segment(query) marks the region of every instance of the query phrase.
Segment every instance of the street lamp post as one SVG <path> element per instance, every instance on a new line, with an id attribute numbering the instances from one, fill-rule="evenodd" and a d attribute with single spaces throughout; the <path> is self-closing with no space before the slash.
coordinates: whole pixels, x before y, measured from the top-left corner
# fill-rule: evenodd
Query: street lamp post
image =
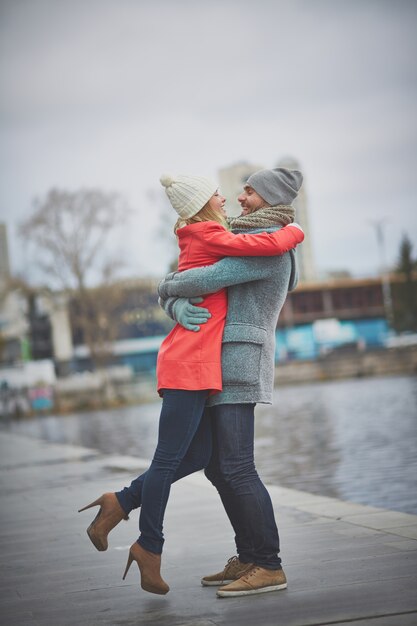
<path id="1" fill-rule="evenodd" d="M 391 329 L 393 325 L 393 309 L 391 289 L 388 270 L 386 265 L 385 252 L 385 242 L 383 226 L 384 226 L 385 220 L 382 219 L 378 220 L 372 220 L 372 223 L 375 228 L 378 246 L 380 270 L 384 307 L 386 318 Z"/>

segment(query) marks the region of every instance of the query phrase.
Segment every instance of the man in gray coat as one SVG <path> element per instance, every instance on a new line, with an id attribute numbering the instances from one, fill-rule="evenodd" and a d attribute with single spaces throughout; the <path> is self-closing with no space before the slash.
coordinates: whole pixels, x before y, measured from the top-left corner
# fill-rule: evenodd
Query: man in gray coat
<path id="1" fill-rule="evenodd" d="M 279 314 L 288 292 L 296 286 L 297 274 L 294 250 L 282 256 L 270 257 L 227 257 L 213 265 L 170 274 L 159 286 L 160 303 L 168 315 L 190 330 L 198 331 L 200 323 L 206 323 L 210 312 L 196 305 L 200 300 L 187 300 L 228 287 L 228 309 L 222 344 L 222 368 L 223 392 L 210 396 L 208 403 L 211 414 L 213 441 L 213 453 L 205 474 L 217 489 L 234 531 L 238 557 L 231 557 L 222 572 L 202 577 L 202 585 L 220 585 L 216 595 L 223 597 L 246 595 L 286 588 L 287 583 L 279 555 L 279 537 L 270 496 L 256 472 L 254 461 L 254 408 L 256 403 L 271 403 L 274 377 L 275 353 L 275 332 Z M 294 221 L 294 209 L 291 205 L 302 184 L 302 174 L 295 170 L 278 168 L 271 170 L 262 170 L 251 175 L 238 199 L 243 209 L 242 216 L 228 220 L 234 232 L 251 232 L 272 231 Z"/>

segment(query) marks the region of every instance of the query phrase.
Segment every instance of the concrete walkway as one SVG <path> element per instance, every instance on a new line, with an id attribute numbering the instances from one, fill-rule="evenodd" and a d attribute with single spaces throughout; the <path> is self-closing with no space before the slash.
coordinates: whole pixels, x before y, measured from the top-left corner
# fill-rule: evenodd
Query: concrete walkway
<path id="1" fill-rule="evenodd" d="M 270 488 L 280 529 L 283 563 L 289 582 L 288 590 L 241 598 L 217 599 L 214 588 L 202 588 L 199 582 L 201 575 L 218 571 L 234 552 L 233 534 L 215 491 L 202 475 L 195 475 L 173 486 L 165 523 L 166 539 L 162 573 L 172 589 L 164 598 L 146 593 L 139 586 L 139 572 L 133 565 L 125 582 L 122 577 L 129 546 L 137 536 L 137 512 L 117 527 L 110 536 L 110 548 L 105 554 L 97 552 L 88 540 L 85 529 L 95 514 L 93 510 L 78 514 L 77 509 L 107 490 L 115 490 L 126 484 L 146 467 L 146 462 L 128 457 L 110 457 L 85 448 L 53 444 L 0 432 L 1 574 L 0 623 L 5 626 L 117 625 L 170 626 L 300 626 L 309 625 L 408 626 L 417 625 L 417 516 L 377 509 L 278 487 Z"/>

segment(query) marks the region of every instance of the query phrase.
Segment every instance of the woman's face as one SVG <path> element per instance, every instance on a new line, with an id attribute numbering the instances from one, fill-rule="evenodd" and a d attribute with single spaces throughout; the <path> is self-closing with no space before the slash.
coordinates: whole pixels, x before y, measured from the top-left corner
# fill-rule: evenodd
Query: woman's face
<path id="1" fill-rule="evenodd" d="M 217 190 L 216 193 L 210 198 L 209 203 L 210 208 L 219 213 L 225 217 L 226 217 L 226 213 L 224 207 L 226 200 Z"/>

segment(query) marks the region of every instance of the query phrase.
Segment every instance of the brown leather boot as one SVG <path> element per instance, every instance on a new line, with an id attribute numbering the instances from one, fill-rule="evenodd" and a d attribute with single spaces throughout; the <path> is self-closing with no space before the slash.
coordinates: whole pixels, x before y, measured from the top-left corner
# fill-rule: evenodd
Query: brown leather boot
<path id="1" fill-rule="evenodd" d="M 130 548 L 127 564 L 123 577 L 124 580 L 132 562 L 136 561 L 140 570 L 141 578 L 141 586 L 144 590 L 154 594 L 165 595 L 170 589 L 166 582 L 162 578 L 160 573 L 161 561 L 161 555 L 146 550 L 136 542 Z"/>
<path id="2" fill-rule="evenodd" d="M 105 493 L 96 500 L 79 510 L 80 512 L 95 506 L 100 506 L 99 511 L 94 519 L 87 529 L 87 533 L 91 541 L 98 551 L 105 551 L 108 547 L 108 535 L 113 528 L 122 520 L 128 520 L 129 518 L 121 507 L 115 493 Z"/>

